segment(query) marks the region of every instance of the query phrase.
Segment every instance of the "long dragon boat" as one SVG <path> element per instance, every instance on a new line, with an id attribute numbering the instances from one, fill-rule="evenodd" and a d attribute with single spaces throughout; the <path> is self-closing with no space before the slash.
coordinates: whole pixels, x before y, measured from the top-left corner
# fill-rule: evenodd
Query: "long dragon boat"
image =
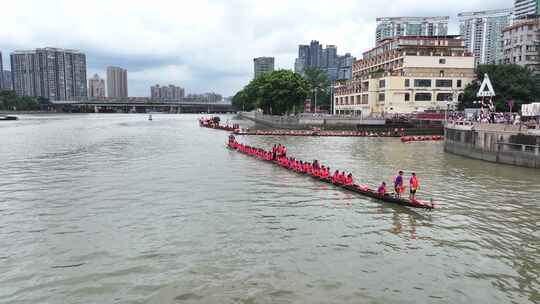
<path id="1" fill-rule="evenodd" d="M 396 196 L 388 193 L 384 195 L 380 195 L 376 190 L 371 189 L 367 186 L 354 184 L 352 185 L 344 185 L 335 183 L 329 178 L 322 178 L 306 173 L 298 171 L 292 171 L 300 174 L 305 175 L 322 182 L 327 183 L 348 191 L 375 199 L 381 201 L 400 205 L 414 208 L 431 209 L 436 208 L 433 202 L 428 202 L 417 200 L 412 201 L 408 199 Z M 263 159 L 251 154 L 241 151 L 233 146 L 227 142 L 226 147 L 230 149 L 245 155 L 250 156 L 262 161 L 271 163 L 282 168 L 286 169 L 290 171 L 290 169 L 282 166 L 275 160 Z"/>

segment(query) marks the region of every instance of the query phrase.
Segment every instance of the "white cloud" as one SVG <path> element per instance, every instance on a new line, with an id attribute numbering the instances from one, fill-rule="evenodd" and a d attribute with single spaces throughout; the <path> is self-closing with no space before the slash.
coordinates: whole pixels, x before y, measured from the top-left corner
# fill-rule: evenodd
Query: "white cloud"
<path id="1" fill-rule="evenodd" d="M 2 3 L 2 12 L 8 12 L 0 17 L 0 48 L 4 53 L 6 65 L 7 53 L 15 49 L 22 49 L 51 46 L 81 49 L 88 54 L 89 71 L 103 71 L 106 65 L 119 65 L 118 61 L 125 65 L 134 84 L 130 84 L 130 95 L 147 95 L 150 84 L 180 82 L 191 92 L 212 90 L 231 95 L 248 82 L 252 76 L 252 58 L 259 56 L 275 56 L 279 68 L 292 68 L 297 51 L 297 45 L 315 39 L 324 44 L 336 44 L 340 53 L 349 52 L 357 56 L 374 45 L 375 18 L 379 16 L 407 16 L 448 15 L 452 17 L 462 11 L 479 10 L 512 7 L 513 0 L 493 0 L 489 1 L 471 0 L 448 0 L 435 2 L 430 0 L 396 0 L 362 1 L 352 0 L 330 1 L 298 0 L 294 1 L 208 0 L 191 1 L 95 0 L 90 2 L 77 0 L 19 0 Z M 455 33 L 458 27 L 454 24 L 451 28 Z"/>

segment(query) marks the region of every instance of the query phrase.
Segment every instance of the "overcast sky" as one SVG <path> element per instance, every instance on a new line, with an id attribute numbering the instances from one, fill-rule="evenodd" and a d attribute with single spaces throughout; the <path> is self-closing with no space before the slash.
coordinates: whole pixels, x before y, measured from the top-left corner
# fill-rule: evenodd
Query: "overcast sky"
<path id="1" fill-rule="evenodd" d="M 328 1 L 306 0 L 283 1 L 227 0 L 166 1 L 162 0 L 92 0 L 88 1 L 70 0 L 19 0 L 3 2 L 0 20 L 0 49 L 3 54 L 5 67 L 9 70 L 9 53 L 17 49 L 29 49 L 48 46 L 79 49 L 86 53 L 89 76 L 97 73 L 104 77 L 104 70 L 108 64 L 128 68 L 129 96 L 149 96 L 149 86 L 156 83 L 181 85 L 190 93 L 200 93 L 210 91 L 231 95 L 248 83 L 253 75 L 253 57 L 270 56 L 276 57 L 276 68 L 293 69 L 298 44 L 305 44 L 315 39 L 324 44 L 336 44 L 340 54 L 349 52 L 358 57 L 374 45 L 375 18 L 382 16 L 433 16 L 446 15 L 451 17 L 450 34 L 458 34 L 456 15 L 460 12 L 513 7 L 513 0 L 379 0 L 375 1 L 345 0 Z"/>

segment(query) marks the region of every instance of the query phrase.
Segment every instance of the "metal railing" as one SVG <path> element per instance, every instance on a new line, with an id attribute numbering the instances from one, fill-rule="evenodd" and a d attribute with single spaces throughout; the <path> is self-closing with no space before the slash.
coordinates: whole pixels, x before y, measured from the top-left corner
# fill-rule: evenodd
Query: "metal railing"
<path id="1" fill-rule="evenodd" d="M 507 151 L 518 152 L 531 153 L 537 156 L 540 156 L 540 145 L 532 145 L 520 144 L 501 142 L 497 142 L 498 148 L 499 146 L 499 151 Z"/>

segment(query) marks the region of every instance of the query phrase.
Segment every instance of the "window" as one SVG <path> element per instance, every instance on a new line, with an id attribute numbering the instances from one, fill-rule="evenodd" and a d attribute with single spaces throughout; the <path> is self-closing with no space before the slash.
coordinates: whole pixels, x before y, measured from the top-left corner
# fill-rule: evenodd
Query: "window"
<path id="1" fill-rule="evenodd" d="M 439 64 L 446 64 L 446 59 L 442 58 L 440 59 L 439 60 Z"/>
<path id="2" fill-rule="evenodd" d="M 383 79 L 384 80 L 380 80 L 379 83 L 379 88 L 385 88 L 385 80 Z"/>
<path id="3" fill-rule="evenodd" d="M 415 79 L 414 82 L 414 86 L 417 87 L 431 87 L 431 80 L 429 79 Z"/>
<path id="4" fill-rule="evenodd" d="M 437 95 L 437 101 L 452 101 L 453 99 L 453 94 L 451 93 L 440 93 L 438 94 Z"/>
<path id="5" fill-rule="evenodd" d="M 457 80 L 457 87 L 460 88 L 462 87 L 462 80 Z"/>
<path id="6" fill-rule="evenodd" d="M 384 102 L 385 100 L 385 95 L 384 93 L 380 93 L 379 96 L 378 101 L 380 102 Z"/>
<path id="7" fill-rule="evenodd" d="M 362 95 L 362 104 L 368 104 L 368 96 L 369 95 L 366 94 Z"/>
<path id="8" fill-rule="evenodd" d="M 431 101 L 432 97 L 431 93 L 416 93 L 415 96 L 415 101 Z"/>
<path id="9" fill-rule="evenodd" d="M 444 77 L 444 72 L 442 69 L 439 74 L 439 77 Z"/>
<path id="10" fill-rule="evenodd" d="M 410 87 L 410 79 L 405 79 L 405 85 L 403 86 L 407 87 Z"/>
<path id="11" fill-rule="evenodd" d="M 439 79 L 437 80 L 436 81 L 436 87 L 452 87 L 453 82 L 452 80 L 444 79 Z"/>
<path id="12" fill-rule="evenodd" d="M 406 101 L 410 101 L 410 94 L 409 93 L 405 93 L 404 96 L 404 100 Z"/>

